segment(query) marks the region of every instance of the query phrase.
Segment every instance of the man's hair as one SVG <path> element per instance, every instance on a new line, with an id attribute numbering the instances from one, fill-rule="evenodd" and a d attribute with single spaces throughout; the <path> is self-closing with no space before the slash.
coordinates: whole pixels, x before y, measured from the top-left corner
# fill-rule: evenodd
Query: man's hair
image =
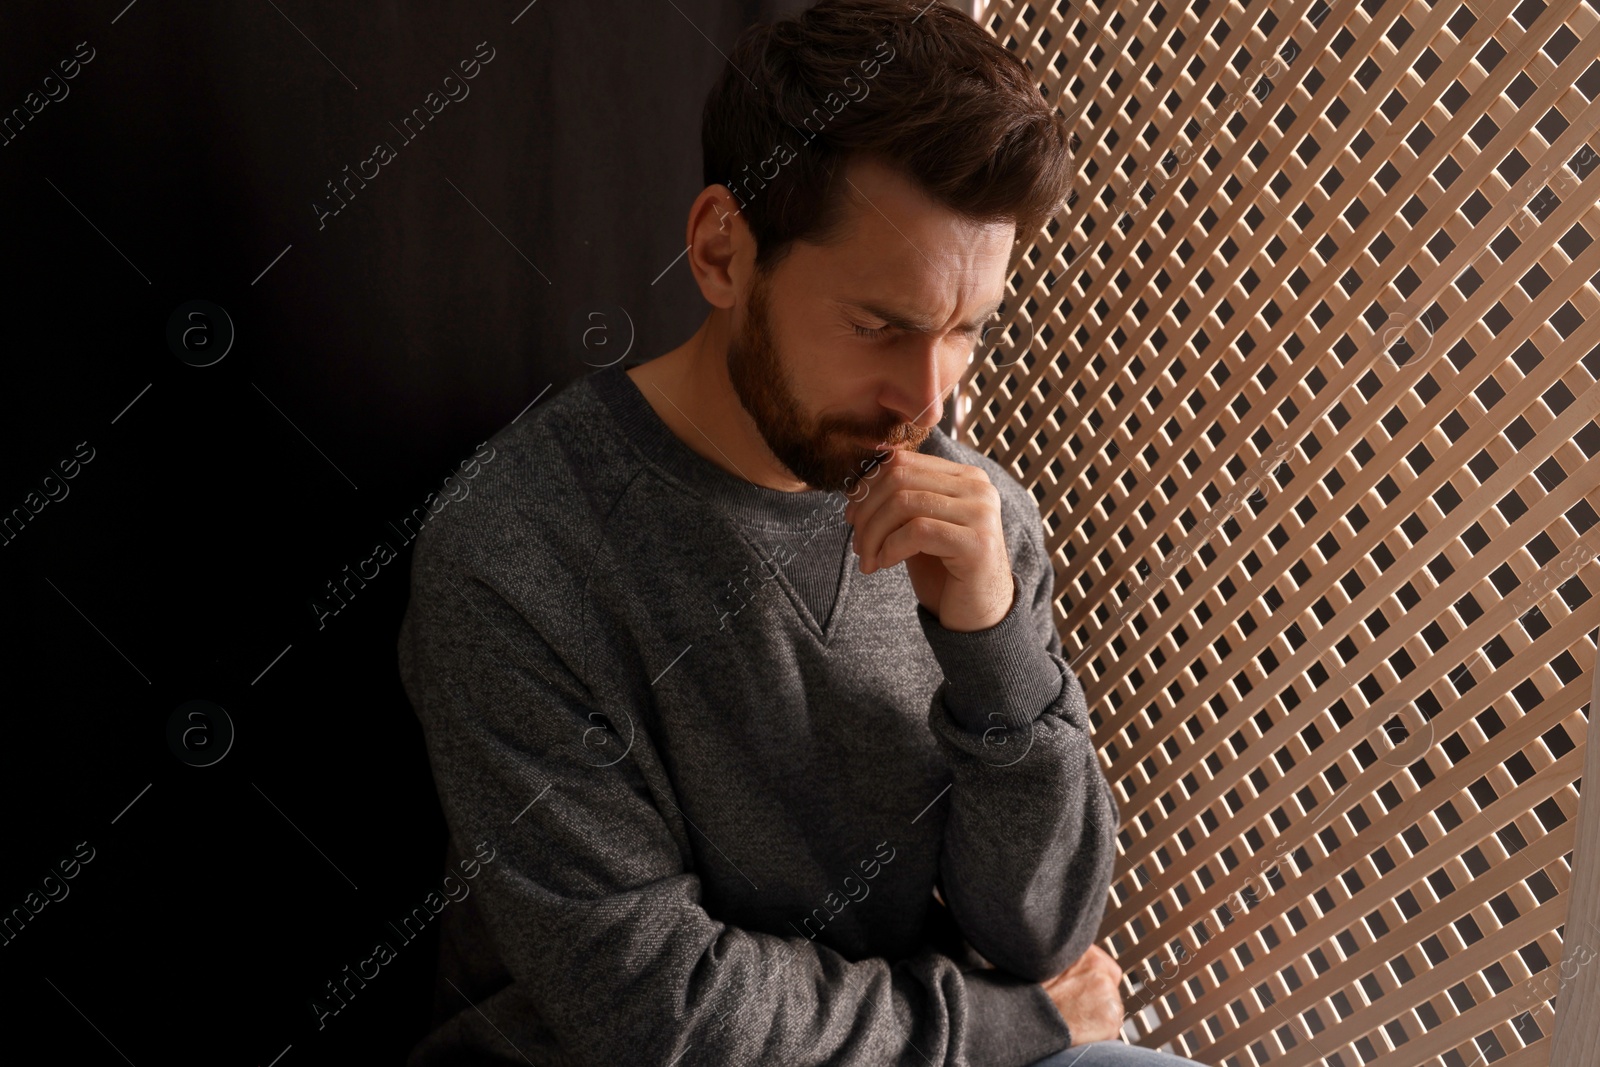
<path id="1" fill-rule="evenodd" d="M 824 245 L 845 237 L 844 164 L 857 154 L 874 157 L 903 175 L 933 200 L 976 223 L 1014 222 L 1019 238 L 1037 232 L 1059 210 L 1071 189 L 1073 140 L 1066 118 L 1045 100 L 1026 66 L 967 16 L 937 0 L 824 0 L 793 18 L 750 26 L 742 33 L 704 105 L 702 128 L 704 182 L 729 186 L 757 243 L 756 270 L 775 268 L 797 239 Z"/>

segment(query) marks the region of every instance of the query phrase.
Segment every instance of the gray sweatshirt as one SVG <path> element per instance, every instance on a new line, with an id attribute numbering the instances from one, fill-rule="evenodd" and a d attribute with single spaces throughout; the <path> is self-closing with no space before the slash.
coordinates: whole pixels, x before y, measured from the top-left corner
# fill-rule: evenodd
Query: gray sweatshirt
<path id="1" fill-rule="evenodd" d="M 430 522 L 417 540 L 398 661 L 420 723 L 451 839 L 445 862 L 494 849 L 464 898 L 444 909 L 432 1030 L 410 1055 L 409 1067 L 467 1064 L 912 1067 L 1020 1067 L 1071 1044 L 1068 1028 L 1040 984 L 1073 963 L 1096 937 L 1111 877 L 1119 812 L 1098 761 L 1081 685 L 1066 663 L 1052 619 L 1053 578 L 1033 497 L 996 463 L 935 429 L 921 451 L 980 467 L 999 489 L 1016 597 L 1009 615 L 986 631 L 949 632 L 917 601 L 903 565 L 862 576 L 848 545 L 841 492 L 779 492 L 727 473 L 677 439 L 618 364 L 577 380 L 497 433 L 469 494 Z"/>

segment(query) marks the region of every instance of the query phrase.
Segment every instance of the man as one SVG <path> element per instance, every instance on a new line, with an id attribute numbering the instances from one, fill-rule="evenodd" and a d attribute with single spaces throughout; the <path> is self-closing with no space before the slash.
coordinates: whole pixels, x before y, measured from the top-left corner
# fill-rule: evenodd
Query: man
<path id="1" fill-rule="evenodd" d="M 428 526 L 419 540 L 399 660 L 421 722 L 456 856 L 481 843 L 494 849 L 471 894 L 444 911 L 436 1027 L 409 1064 L 968 1065 L 975 1067 L 1191 1063 L 1121 1043 L 1120 968 L 1094 944 L 1115 859 L 1116 804 L 1099 766 L 1081 686 L 1064 660 L 1052 617 L 1053 573 L 1033 498 L 997 464 L 937 430 L 943 405 L 1004 293 L 1015 238 L 1037 230 L 1067 195 L 1068 135 L 1019 62 L 958 11 L 899 0 L 826 0 L 796 19 L 747 31 L 707 103 L 703 129 L 707 184 L 689 211 L 687 262 L 712 310 L 693 338 L 654 361 L 590 373 L 499 432 L 472 495 Z"/>

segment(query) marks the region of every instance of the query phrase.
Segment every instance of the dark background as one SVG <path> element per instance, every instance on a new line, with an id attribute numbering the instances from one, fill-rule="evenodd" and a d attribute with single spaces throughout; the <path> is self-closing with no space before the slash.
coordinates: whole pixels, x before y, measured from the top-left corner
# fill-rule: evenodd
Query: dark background
<path id="1" fill-rule="evenodd" d="M 9 114 L 53 72 L 68 87 L 0 148 L 7 270 L 0 517 L 20 507 L 83 441 L 94 457 L 0 549 L 0 596 L 6 618 L 0 915 L 9 914 L 84 841 L 95 855 L 0 951 L 9 1054 L 28 1044 L 64 1063 L 398 1063 L 427 1027 L 437 937 L 402 943 L 389 928 L 440 884 L 445 836 L 420 731 L 397 675 L 395 639 L 408 594 L 408 549 L 320 627 L 311 602 L 391 532 L 479 444 L 535 400 L 620 357 L 650 359 L 685 341 L 708 311 L 682 258 L 687 209 L 702 187 L 698 128 L 704 97 L 742 27 L 810 5 L 779 0 L 546 0 L 483 4 L 52 0 L 8 7 L 0 33 L 0 109 Z M 203 368 L 180 361 L 165 336 L 175 308 L 197 298 L 224 308 L 237 334 L 224 359 Z M 236 733 L 225 757 L 209 767 L 186 766 L 166 740 L 173 710 L 196 698 L 221 706 Z M 495 56 L 409 145 L 391 128 L 486 40 Z M 399 955 L 319 1031 L 309 1002 L 385 939 Z M 321 229 L 311 203 L 385 139 L 397 156 Z M 81 41 L 95 51 L 71 81 L 58 75 Z M 609 350 L 579 340 L 597 320 L 608 328 Z"/>

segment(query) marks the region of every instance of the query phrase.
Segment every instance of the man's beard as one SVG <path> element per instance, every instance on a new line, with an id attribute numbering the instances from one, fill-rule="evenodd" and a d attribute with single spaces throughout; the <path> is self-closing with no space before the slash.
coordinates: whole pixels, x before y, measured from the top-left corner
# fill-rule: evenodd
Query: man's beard
<path id="1" fill-rule="evenodd" d="M 753 278 L 742 327 L 728 340 L 727 359 L 728 374 L 738 397 L 774 456 L 796 477 L 815 490 L 848 491 L 870 471 L 876 453 L 870 444 L 879 441 L 916 450 L 925 441 L 930 429 L 896 420 L 867 427 L 830 415 L 814 422 L 802 408 L 774 344 L 768 316 L 768 281 L 759 271 Z"/>

